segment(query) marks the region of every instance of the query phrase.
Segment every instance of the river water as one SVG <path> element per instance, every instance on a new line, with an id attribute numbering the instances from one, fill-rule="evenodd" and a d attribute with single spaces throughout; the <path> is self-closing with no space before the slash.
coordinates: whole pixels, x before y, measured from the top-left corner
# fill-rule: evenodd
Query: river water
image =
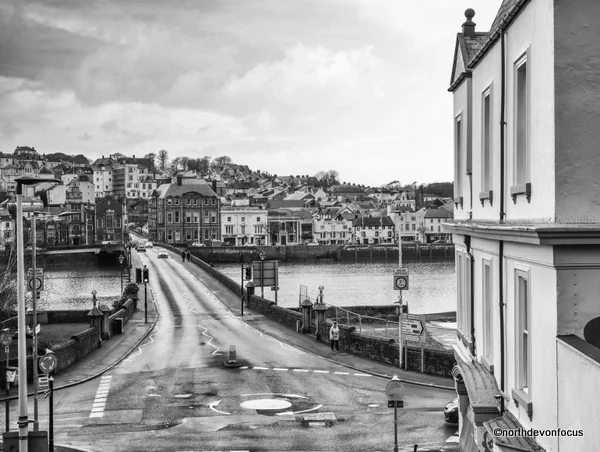
<path id="1" fill-rule="evenodd" d="M 393 290 L 393 270 L 397 267 L 397 263 L 359 263 L 324 261 L 306 262 L 279 262 L 279 281 L 278 304 L 283 307 L 297 307 L 299 302 L 300 285 L 307 286 L 307 296 L 314 302 L 319 293 L 318 286 L 324 286 L 324 302 L 338 306 L 377 305 L 391 305 L 398 300 L 398 291 Z M 45 271 L 45 288 L 38 303 L 38 309 L 92 309 L 92 290 L 97 290 L 97 298 L 101 303 L 111 304 L 120 294 L 120 266 L 91 269 L 87 268 L 51 271 Z M 409 290 L 403 291 L 403 299 L 408 303 L 411 313 L 419 314 L 452 311 L 456 311 L 456 286 L 454 262 L 410 262 L 403 265 L 409 269 L 410 277 Z M 215 264 L 215 268 L 239 283 L 241 276 L 240 264 Z M 265 287 L 265 298 L 274 300 L 274 292 Z M 255 292 L 260 295 L 260 287 Z"/>
<path id="2" fill-rule="evenodd" d="M 311 262 L 279 262 L 279 282 L 278 305 L 284 307 L 297 307 L 299 302 L 300 285 L 307 286 L 307 296 L 314 302 L 319 293 L 318 286 L 324 286 L 323 302 L 338 306 L 391 305 L 398 300 L 398 291 L 393 289 L 393 272 L 398 263 L 360 263 L 321 261 Z M 452 311 L 456 311 L 456 283 L 454 262 L 410 262 L 403 266 L 409 269 L 409 290 L 403 291 L 403 300 L 407 302 L 411 313 L 420 314 Z M 214 268 L 220 271 L 239 283 L 241 278 L 241 264 L 215 264 Z M 265 287 L 264 292 L 266 299 L 274 300 L 274 292 Z M 256 294 L 260 295 L 260 288 L 256 288 Z"/>
<path id="3" fill-rule="evenodd" d="M 120 276 L 120 266 L 113 266 L 92 269 L 85 267 L 79 269 L 57 270 L 45 270 L 44 275 L 44 287 L 37 305 L 38 310 L 72 310 L 91 309 L 93 305 L 92 300 L 92 291 L 96 289 L 96 297 L 99 302 L 109 305 L 118 298 L 121 289 Z M 30 292 L 28 292 L 28 308 L 31 308 Z"/>

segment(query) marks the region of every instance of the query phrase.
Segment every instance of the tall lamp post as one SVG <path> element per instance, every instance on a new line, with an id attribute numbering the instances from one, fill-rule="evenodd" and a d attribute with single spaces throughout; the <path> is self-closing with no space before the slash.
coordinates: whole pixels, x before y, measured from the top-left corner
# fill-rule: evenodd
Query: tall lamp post
<path id="1" fill-rule="evenodd" d="M 30 177 L 21 177 L 14 180 L 17 184 L 16 189 L 16 218 L 17 240 L 17 290 L 18 320 L 17 324 L 18 336 L 18 400 L 19 414 L 18 418 L 19 438 L 19 452 L 28 452 L 28 426 L 29 422 L 28 415 L 27 395 L 28 391 L 27 384 L 26 328 L 25 290 L 24 269 L 23 217 L 22 200 L 23 185 L 33 185 L 41 182 L 41 179 Z M 45 179 L 42 181 L 56 182 L 61 182 L 55 179 Z"/>
<path id="2" fill-rule="evenodd" d="M 120 264 L 120 274 L 121 290 L 120 294 L 123 295 L 123 268 L 124 258 L 123 254 L 120 254 L 118 260 Z"/>
<path id="3" fill-rule="evenodd" d="M 259 255 L 259 256 L 261 263 L 261 297 L 264 298 L 264 265 L 263 265 L 265 257 L 265 253 L 261 251 Z"/>

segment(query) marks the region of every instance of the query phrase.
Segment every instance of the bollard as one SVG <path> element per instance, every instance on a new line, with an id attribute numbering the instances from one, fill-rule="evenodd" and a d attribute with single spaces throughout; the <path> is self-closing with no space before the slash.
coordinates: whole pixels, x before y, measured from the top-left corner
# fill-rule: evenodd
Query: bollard
<path id="1" fill-rule="evenodd" d="M 227 358 L 223 360 L 223 363 L 225 367 L 240 367 L 241 365 L 237 360 L 236 346 L 232 345 L 229 348 L 228 354 Z"/>

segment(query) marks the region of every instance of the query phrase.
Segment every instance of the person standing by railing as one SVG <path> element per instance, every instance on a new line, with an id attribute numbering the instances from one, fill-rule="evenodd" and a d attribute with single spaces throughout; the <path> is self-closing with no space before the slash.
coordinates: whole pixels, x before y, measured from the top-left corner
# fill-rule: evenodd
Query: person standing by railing
<path id="1" fill-rule="evenodd" d="M 339 340 L 340 332 L 339 327 L 336 320 L 335 322 L 334 320 L 332 327 L 330 328 L 329 335 L 331 347 L 331 350 L 334 351 L 334 346 L 338 352 L 339 350 Z"/>

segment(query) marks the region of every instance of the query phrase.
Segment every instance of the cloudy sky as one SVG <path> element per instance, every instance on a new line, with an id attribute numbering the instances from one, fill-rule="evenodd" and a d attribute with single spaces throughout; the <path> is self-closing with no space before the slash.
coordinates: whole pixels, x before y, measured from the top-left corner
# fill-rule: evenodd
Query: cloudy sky
<path id="1" fill-rule="evenodd" d="M 19 145 L 33 146 L 41 152 L 82 153 L 92 159 L 115 152 L 139 156 L 165 148 L 171 157 L 229 156 L 236 163 L 277 174 L 313 174 L 320 170 L 337 170 L 342 181 L 377 186 L 399 179 L 400 183 L 452 181 L 452 98 L 448 88 L 456 33 L 460 31 L 466 7 L 475 8 L 477 30 L 488 30 L 502 0 L 431 0 L 424 2 L 401 0 L 65 0 L 0 0 L 0 151 L 11 152 Z"/>

